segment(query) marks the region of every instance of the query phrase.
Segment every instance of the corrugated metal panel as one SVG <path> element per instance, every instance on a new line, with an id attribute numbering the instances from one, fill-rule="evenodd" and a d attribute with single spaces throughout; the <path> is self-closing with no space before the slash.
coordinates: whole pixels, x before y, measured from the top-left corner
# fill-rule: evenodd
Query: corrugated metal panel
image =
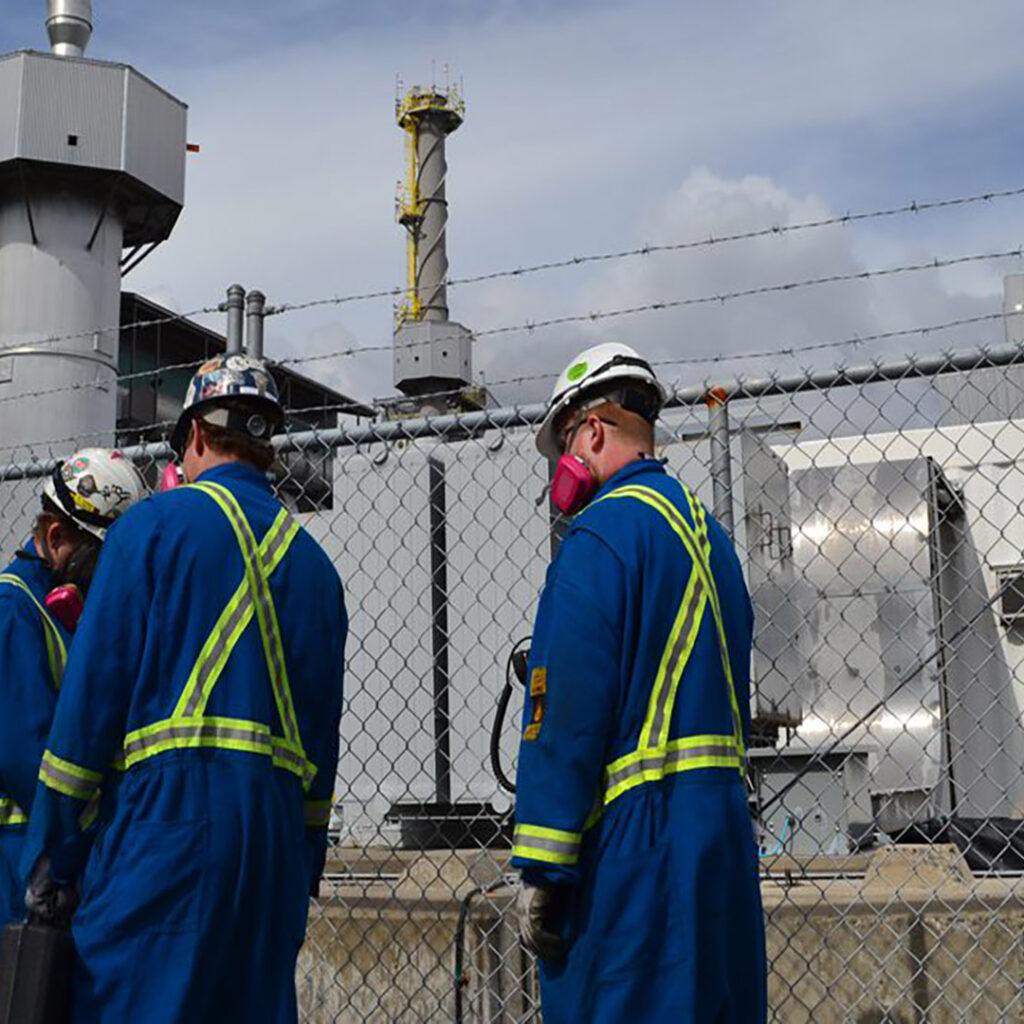
<path id="1" fill-rule="evenodd" d="M 184 196 L 186 106 L 126 65 L 54 57 L 46 54 L 20 53 L 0 60 L 0 161 L 21 158 L 92 169 L 125 172 L 180 206 Z"/>
<path id="2" fill-rule="evenodd" d="M 124 153 L 124 169 L 136 178 L 181 205 L 184 200 L 186 125 L 187 107 L 130 69 L 126 79 Z"/>
<path id="3" fill-rule="evenodd" d="M 20 106 L 22 62 L 13 57 L 0 60 L 0 162 L 11 158 L 16 154 Z"/>
<path id="4" fill-rule="evenodd" d="M 22 109 L 19 155 L 26 158 L 106 170 L 118 170 L 121 165 L 121 142 L 123 111 L 124 67 L 27 55 L 23 58 Z"/>

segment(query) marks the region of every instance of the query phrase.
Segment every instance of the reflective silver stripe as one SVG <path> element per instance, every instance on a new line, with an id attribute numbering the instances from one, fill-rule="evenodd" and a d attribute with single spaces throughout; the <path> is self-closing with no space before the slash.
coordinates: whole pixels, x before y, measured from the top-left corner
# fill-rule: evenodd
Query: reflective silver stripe
<path id="1" fill-rule="evenodd" d="M 279 551 L 290 537 L 291 532 L 295 524 L 292 516 L 287 512 L 281 521 L 280 528 L 263 555 L 262 564 L 265 572 L 270 572 L 273 567 Z"/>
<path id="2" fill-rule="evenodd" d="M 702 606 L 701 598 L 704 593 L 703 584 L 698 573 L 687 612 L 686 617 L 678 634 L 669 659 L 658 696 L 658 701 L 652 721 L 650 735 L 655 741 L 660 737 L 666 717 L 672 710 L 671 704 L 675 691 L 672 683 L 678 672 L 684 669 L 692 650 L 691 633 L 695 624 L 697 609 Z M 680 666 L 681 659 L 685 664 Z"/>
<path id="3" fill-rule="evenodd" d="M 258 607 L 263 611 L 261 629 L 266 631 L 265 639 L 269 654 L 271 681 L 281 708 L 291 711 L 290 696 L 283 687 L 284 671 L 279 656 L 279 636 L 275 636 L 274 625 L 277 620 L 272 608 L 269 584 L 263 573 L 251 529 L 233 494 L 225 488 L 214 485 L 208 485 L 223 501 L 222 509 L 227 509 L 232 522 L 237 525 L 237 534 L 244 544 L 243 556 L 252 567 L 253 584 L 256 588 Z M 300 742 L 292 715 L 284 712 L 281 716 L 285 738 L 296 744 Z"/>
<path id="4" fill-rule="evenodd" d="M 670 771 L 687 762 L 710 757 L 733 758 L 739 765 L 739 758 L 736 746 L 732 743 L 697 746 L 681 749 L 671 749 L 663 752 L 653 749 L 644 753 L 640 758 L 606 775 L 606 792 L 631 778 L 653 771 Z"/>
<path id="5" fill-rule="evenodd" d="M 707 574 L 709 594 L 718 641 L 720 655 L 728 686 L 734 734 L 738 751 L 743 751 L 743 728 L 735 692 L 728 648 L 726 640 L 720 604 L 715 581 L 708 561 L 701 558 L 701 566 Z M 634 492 L 639 491 L 668 519 L 676 522 L 681 531 L 689 536 L 696 544 L 698 554 L 703 549 L 696 532 L 679 509 L 664 495 L 652 488 L 627 484 L 605 497 L 638 497 Z M 742 772 L 746 770 L 745 751 L 741 758 Z"/>
<path id="6" fill-rule="evenodd" d="M 206 685 L 214 669 L 218 666 L 233 632 L 252 609 L 252 594 L 248 591 L 231 614 L 213 647 L 200 670 L 196 683 L 188 697 L 184 710 L 186 716 L 195 715 L 206 691 Z"/>
<path id="7" fill-rule="evenodd" d="M 196 713 L 206 691 L 206 684 L 214 670 L 219 664 L 237 626 L 252 609 L 252 600 L 251 591 L 247 591 L 225 624 L 208 658 L 205 659 L 184 710 L 185 716 L 192 716 Z"/>
<path id="8" fill-rule="evenodd" d="M 260 746 L 266 754 L 274 754 L 270 734 L 259 729 L 200 722 L 192 723 L 169 724 L 143 736 L 138 736 L 125 743 L 124 752 L 126 759 L 146 752 L 155 747 L 165 744 L 173 746 L 176 741 L 215 740 L 228 740 Z"/>
<path id="9" fill-rule="evenodd" d="M 571 844 L 556 840 L 530 836 L 517 838 L 515 844 L 516 849 L 522 851 L 529 850 L 542 851 L 570 856 L 575 856 L 579 848 L 579 843 Z"/>
<path id="10" fill-rule="evenodd" d="M 252 613 L 254 606 L 248 575 L 243 572 L 243 580 L 229 604 L 234 606 L 228 619 L 216 627 L 214 645 L 202 659 L 194 681 L 189 684 L 188 700 L 180 710 L 185 717 L 193 717 L 199 714 L 216 681 L 211 682 L 211 678 L 219 675 L 238 638 L 234 635 L 239 626 Z M 282 512 L 271 527 L 272 534 L 265 549 L 261 548 L 261 561 L 264 577 L 268 577 L 291 542 L 298 526 L 286 510 Z"/>
<path id="11" fill-rule="evenodd" d="M 0 826 L 8 826 L 25 824 L 28 822 L 28 818 L 15 801 L 11 798 L 0 798 Z"/>
<path id="12" fill-rule="evenodd" d="M 99 788 L 99 783 L 88 782 L 71 773 L 57 767 L 45 758 L 40 764 L 39 779 L 51 787 L 55 788 L 69 796 L 86 801 L 91 799 Z"/>
<path id="13" fill-rule="evenodd" d="M 529 855 L 529 851 L 545 852 L 566 857 L 577 857 L 581 843 L 580 839 L 571 841 L 527 834 L 520 827 L 516 827 L 514 835 L 514 853 L 519 852 L 520 855 Z"/>
<path id="14" fill-rule="evenodd" d="M 275 760 L 282 761 L 293 766 L 304 779 L 311 782 L 316 773 L 316 768 L 301 754 L 276 737 L 271 737 L 272 750 Z"/>
<path id="15" fill-rule="evenodd" d="M 43 605 L 37 599 L 29 586 L 14 573 L 1 573 L 0 582 L 14 586 L 28 596 L 37 609 L 41 619 L 47 646 L 48 661 L 50 666 L 55 688 L 59 690 L 66 665 L 66 647 L 55 624 Z"/>

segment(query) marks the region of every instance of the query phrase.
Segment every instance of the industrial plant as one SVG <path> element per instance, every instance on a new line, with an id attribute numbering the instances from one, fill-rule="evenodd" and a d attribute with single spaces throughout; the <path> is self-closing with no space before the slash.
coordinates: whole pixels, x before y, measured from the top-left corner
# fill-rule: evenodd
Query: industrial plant
<path id="1" fill-rule="evenodd" d="M 473 375 L 474 329 L 451 318 L 449 302 L 447 144 L 467 118 L 462 88 L 449 82 L 400 89 L 395 101 L 395 164 L 403 141 L 405 168 L 395 207 L 407 263 L 391 331 L 394 395 L 376 403 L 339 392 L 262 345 L 269 293 L 210 281 L 226 319 L 221 333 L 127 288 L 124 277 L 160 245 L 169 247 L 186 198 L 188 105 L 130 66 L 90 58 L 91 0 L 49 0 L 50 52 L 22 50 L 0 57 L 0 545 L 10 557 L 32 524 L 37 481 L 80 443 L 122 446 L 154 487 L 171 454 L 166 442 L 194 367 L 222 352 L 267 356 L 288 414 L 272 476 L 279 496 L 330 556 L 344 581 L 351 622 L 341 746 L 328 871 L 312 911 L 297 984 L 304 1020 L 451 1020 L 502 1022 L 540 1020 L 534 964 L 517 940 L 508 859 L 515 800 L 493 771 L 492 754 L 512 776 L 521 737 L 519 685 L 492 748 L 492 724 L 517 642 L 527 643 L 539 593 L 566 524 L 548 500 L 549 469 L 532 446 L 542 407 L 500 408 Z M 748 787 L 768 920 L 769 998 L 776 1020 L 998 1020 L 1019 1012 L 1024 924 L 1024 463 L 1024 274 L 1006 277 L 1005 347 L 975 355 L 823 376 L 815 391 L 861 388 L 877 412 L 827 431 L 816 428 L 803 380 L 727 381 L 673 395 L 658 427 L 658 453 L 733 536 L 753 602 L 755 622 Z M 883 394 L 920 386 L 934 410 L 909 423 L 887 421 Z"/>

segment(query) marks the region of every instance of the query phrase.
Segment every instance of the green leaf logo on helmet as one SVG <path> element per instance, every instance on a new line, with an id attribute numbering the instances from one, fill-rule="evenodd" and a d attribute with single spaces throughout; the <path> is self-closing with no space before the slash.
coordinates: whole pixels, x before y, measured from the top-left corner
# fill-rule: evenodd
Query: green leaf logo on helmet
<path id="1" fill-rule="evenodd" d="M 568 369 L 567 374 L 567 378 L 570 383 L 575 383 L 581 379 L 588 371 L 588 363 L 585 361 L 580 361 Z"/>

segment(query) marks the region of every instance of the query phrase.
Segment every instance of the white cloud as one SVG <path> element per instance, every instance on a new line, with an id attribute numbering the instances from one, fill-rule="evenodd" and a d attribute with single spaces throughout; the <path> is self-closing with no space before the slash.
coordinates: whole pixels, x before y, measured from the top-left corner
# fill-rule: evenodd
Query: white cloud
<path id="1" fill-rule="evenodd" d="M 998 310 L 998 300 L 967 295 L 956 289 L 956 279 L 945 280 L 928 271 L 921 274 L 800 288 L 788 291 L 650 312 L 576 327 L 479 341 L 477 363 L 492 381 L 520 374 L 524 365 L 555 373 L 582 345 L 613 339 L 628 341 L 654 361 L 694 357 L 695 363 L 664 367 L 665 378 L 682 385 L 803 366 L 865 361 L 870 356 L 923 348 L 920 338 L 910 337 L 893 342 L 845 346 L 817 354 L 784 355 L 784 350 L 887 331 L 914 328 Z M 722 244 L 673 253 L 657 253 L 600 265 L 602 269 L 558 292 L 528 278 L 498 286 L 482 296 L 479 321 L 513 319 L 519 309 L 539 309 L 545 315 L 595 310 L 605 311 L 808 280 L 830 275 L 856 275 L 869 268 L 857 250 L 855 233 L 847 226 L 835 226 Z M 754 176 L 732 181 L 698 169 L 660 203 L 634 231 L 632 244 L 693 240 L 829 218 L 836 215 L 819 196 L 794 196 L 767 178 Z M 550 380 L 504 391 L 507 398 L 536 399 L 545 396 Z M 923 347 L 964 341 L 979 334 L 963 329 Z M 762 359 L 728 357 L 751 352 L 773 353 Z M 722 363 L 711 366 L 704 361 L 709 354 L 722 356 Z M 913 263 L 921 254 L 905 250 L 904 257 Z"/>
<path id="2" fill-rule="evenodd" d="M 204 150 L 189 161 L 188 205 L 173 239 L 128 279 L 128 287 L 173 296 L 183 309 L 216 302 L 233 279 L 264 290 L 272 303 L 399 286 L 404 264 L 402 231 L 393 221 L 394 185 L 402 170 L 402 137 L 391 117 L 394 72 L 420 81 L 436 54 L 466 76 L 469 119 L 449 145 L 450 260 L 455 277 L 569 255 L 797 221 L 849 208 L 968 192 L 1015 182 L 1016 162 L 999 163 L 982 148 L 953 181 L 946 170 L 975 111 L 1004 109 L 1009 113 L 1022 76 L 1015 43 L 1019 16 L 1002 4 L 864 4 L 841 12 L 805 1 L 774 5 L 665 3 L 499 6 L 482 15 L 420 20 L 406 33 L 392 23 L 352 26 L 316 18 L 313 0 L 306 34 L 291 27 L 283 44 L 267 34 L 251 52 L 230 50 L 223 61 L 190 65 L 182 47 L 145 70 L 190 102 L 190 135 Z M 1006 245 L 1005 206 L 823 231 L 451 290 L 452 317 L 480 330 L 527 320 L 760 285 Z M 589 338 L 628 337 L 659 356 L 742 351 L 922 324 L 997 303 L 1000 268 L 837 286 L 485 341 L 478 346 L 478 365 L 492 378 L 553 370 Z M 268 326 L 268 353 L 321 354 L 340 344 L 380 345 L 390 340 L 392 302 L 386 299 L 291 315 Z M 366 397 L 390 391 L 390 360 L 377 355 L 314 364 Z M 540 396 L 544 384 L 505 396 Z"/>

